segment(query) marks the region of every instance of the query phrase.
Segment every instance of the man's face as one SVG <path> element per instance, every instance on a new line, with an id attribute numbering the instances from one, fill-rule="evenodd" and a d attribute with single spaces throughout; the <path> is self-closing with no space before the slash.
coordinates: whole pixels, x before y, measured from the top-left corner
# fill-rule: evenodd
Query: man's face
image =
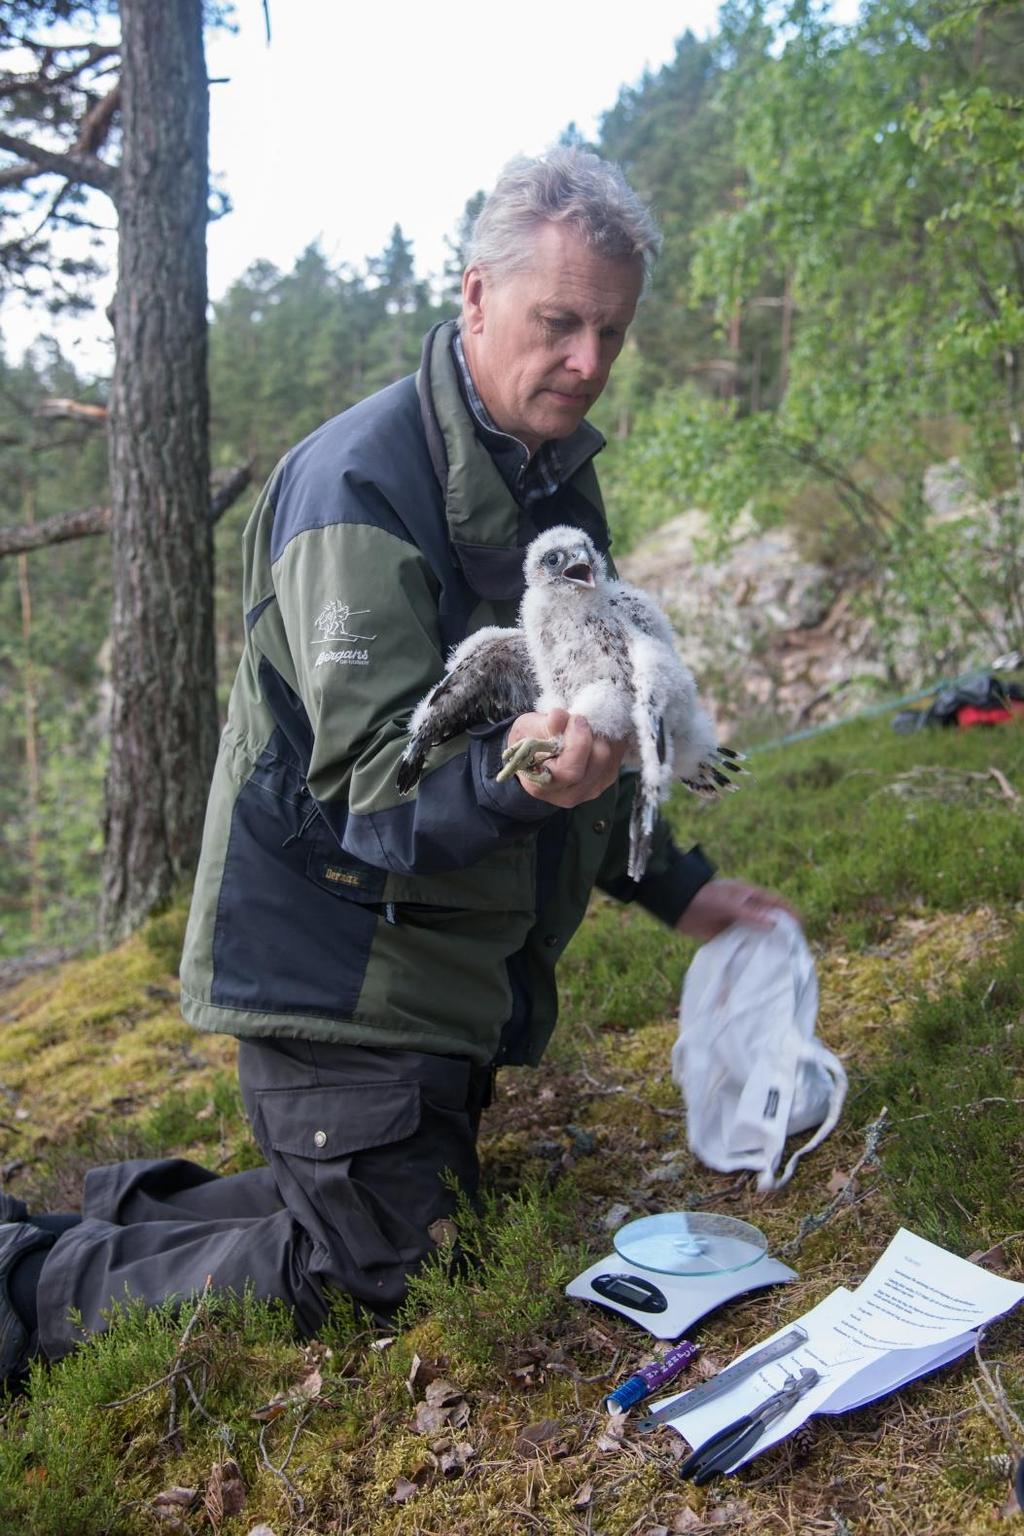
<path id="1" fill-rule="evenodd" d="M 640 258 L 611 259 L 594 251 L 563 226 L 546 222 L 535 231 L 532 260 L 525 270 L 506 276 L 493 276 L 471 265 L 463 277 L 463 339 L 473 378 L 487 408 L 498 427 L 520 439 L 533 454 L 545 440 L 567 438 L 602 392 L 634 314 L 644 277 Z"/>

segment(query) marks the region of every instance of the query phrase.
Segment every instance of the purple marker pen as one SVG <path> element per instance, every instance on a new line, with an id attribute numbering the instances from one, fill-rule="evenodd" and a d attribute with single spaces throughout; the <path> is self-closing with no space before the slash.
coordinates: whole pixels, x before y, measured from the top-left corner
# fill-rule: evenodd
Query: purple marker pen
<path id="1" fill-rule="evenodd" d="M 668 1351 L 664 1357 L 642 1368 L 606 1397 L 606 1405 L 610 1411 L 623 1412 L 656 1391 L 681 1372 L 699 1354 L 699 1346 L 684 1340 Z"/>

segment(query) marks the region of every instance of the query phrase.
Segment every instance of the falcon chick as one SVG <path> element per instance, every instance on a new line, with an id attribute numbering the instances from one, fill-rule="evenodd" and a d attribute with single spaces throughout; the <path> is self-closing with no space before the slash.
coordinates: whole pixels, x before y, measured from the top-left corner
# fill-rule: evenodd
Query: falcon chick
<path id="1" fill-rule="evenodd" d="M 676 652 L 670 622 L 647 594 L 624 582 L 609 579 L 604 559 L 581 529 L 561 525 L 546 531 L 528 546 L 525 559 L 526 586 L 518 629 L 486 628 L 469 637 L 450 654 L 447 673 L 418 705 L 411 719 L 411 741 L 399 765 L 398 788 L 406 794 L 419 780 L 427 750 L 475 724 L 560 708 L 587 719 L 594 734 L 628 743 L 623 766 L 639 770 L 631 817 L 628 873 L 635 882 L 643 878 L 659 805 L 676 779 L 707 798 L 736 787 L 727 775 L 741 771 L 739 754 L 718 745 L 711 719 L 698 704 L 695 680 Z M 500 780 L 523 772 L 542 784 L 551 777 L 542 764 L 560 752 L 561 741 L 525 740 L 506 750 Z"/>

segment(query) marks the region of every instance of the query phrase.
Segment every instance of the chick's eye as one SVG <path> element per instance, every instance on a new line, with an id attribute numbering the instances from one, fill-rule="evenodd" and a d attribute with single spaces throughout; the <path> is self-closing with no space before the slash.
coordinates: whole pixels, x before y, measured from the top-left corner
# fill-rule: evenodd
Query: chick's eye
<path id="1" fill-rule="evenodd" d="M 556 567 L 559 563 L 559 556 L 557 552 L 552 551 L 544 556 L 544 564 L 550 567 Z"/>

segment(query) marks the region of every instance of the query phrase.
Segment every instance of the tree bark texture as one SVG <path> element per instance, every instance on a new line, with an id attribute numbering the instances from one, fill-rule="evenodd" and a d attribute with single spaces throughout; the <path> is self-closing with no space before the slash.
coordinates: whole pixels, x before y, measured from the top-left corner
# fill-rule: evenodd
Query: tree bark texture
<path id="1" fill-rule="evenodd" d="M 208 184 L 208 101 L 200 0 L 121 0 L 123 149 L 120 172 L 118 283 L 113 312 L 116 352 L 108 421 L 113 575 L 111 740 L 106 792 L 102 927 L 108 940 L 129 933 L 191 873 L 197 855 L 217 735 L 215 685 L 206 362 L 206 231 Z"/>

